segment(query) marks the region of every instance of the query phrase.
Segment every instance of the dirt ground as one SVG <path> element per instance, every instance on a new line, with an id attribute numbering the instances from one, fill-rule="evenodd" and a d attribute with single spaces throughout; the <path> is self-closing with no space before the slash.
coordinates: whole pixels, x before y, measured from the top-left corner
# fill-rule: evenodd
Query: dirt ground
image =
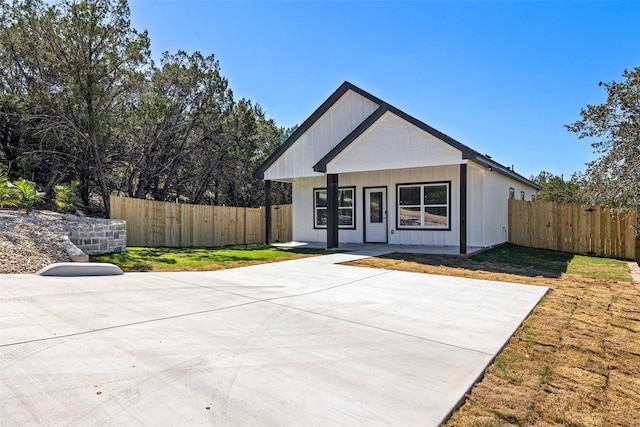
<path id="1" fill-rule="evenodd" d="M 552 425 L 579 426 L 640 426 L 640 294 L 631 281 L 614 280 L 598 276 L 607 272 L 572 274 L 566 272 L 569 261 L 549 259 L 538 265 L 509 265 L 489 258 L 481 261 L 451 257 L 393 254 L 385 257 L 364 259 L 351 264 L 380 268 L 548 286 L 550 290 L 486 371 L 483 379 L 470 391 L 464 404 L 447 422 L 445 426 L 548 426 Z"/>

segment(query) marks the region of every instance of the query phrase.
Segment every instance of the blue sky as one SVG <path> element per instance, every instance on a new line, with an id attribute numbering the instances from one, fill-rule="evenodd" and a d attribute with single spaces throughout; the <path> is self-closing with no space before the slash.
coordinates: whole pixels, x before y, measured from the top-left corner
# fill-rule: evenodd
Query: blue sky
<path id="1" fill-rule="evenodd" d="M 451 2 L 429 1 L 323 1 L 230 1 L 130 0 L 132 26 L 149 32 L 153 56 L 157 63 L 163 51 L 214 54 L 237 99 L 245 97 L 262 106 L 268 117 L 284 128 L 303 122 L 345 79 L 465 144 L 528 177 L 545 170 L 568 178 L 573 172 L 584 171 L 586 162 L 596 158 L 588 141 L 580 140 L 562 126 L 579 119 L 581 107 L 606 101 L 606 92 L 597 82 L 621 81 L 623 71 L 640 65 L 640 1 L 535 1 Z"/>

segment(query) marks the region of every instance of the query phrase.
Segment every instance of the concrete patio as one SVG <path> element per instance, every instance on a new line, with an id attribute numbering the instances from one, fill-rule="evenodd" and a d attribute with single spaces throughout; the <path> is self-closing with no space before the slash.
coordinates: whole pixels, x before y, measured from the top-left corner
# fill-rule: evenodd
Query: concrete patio
<path id="1" fill-rule="evenodd" d="M 99 277 L 49 277 L 33 275 L 0 275 L 0 411 L 3 425 L 250 425 L 254 426 L 347 425 L 438 425 L 448 416 L 548 289 L 540 287 L 336 265 L 340 262 L 361 258 L 369 253 L 336 254 L 214 272 L 138 273 Z"/>

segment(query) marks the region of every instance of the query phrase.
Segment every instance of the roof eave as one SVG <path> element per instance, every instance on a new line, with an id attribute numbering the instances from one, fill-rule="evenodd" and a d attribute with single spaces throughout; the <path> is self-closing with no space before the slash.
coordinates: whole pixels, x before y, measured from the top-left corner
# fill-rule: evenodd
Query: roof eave
<path id="1" fill-rule="evenodd" d="M 526 178 L 512 170 L 490 159 L 485 156 L 480 155 L 476 155 L 475 157 L 467 159 L 481 165 L 482 166 L 490 168 L 494 171 L 504 176 L 506 176 L 522 183 L 536 189 L 538 191 L 540 191 L 542 187 L 534 182 Z"/>
<path id="2" fill-rule="evenodd" d="M 253 178 L 264 179 L 264 172 L 298 139 L 343 96 L 346 92 L 350 90 L 366 98 L 379 105 L 383 103 L 380 99 L 359 88 L 346 80 L 321 105 L 300 125 L 298 129 L 263 162 L 252 174 Z"/>

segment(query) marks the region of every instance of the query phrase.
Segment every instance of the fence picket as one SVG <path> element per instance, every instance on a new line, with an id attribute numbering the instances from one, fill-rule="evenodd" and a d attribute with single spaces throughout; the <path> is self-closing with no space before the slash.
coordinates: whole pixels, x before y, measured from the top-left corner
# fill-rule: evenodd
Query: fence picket
<path id="1" fill-rule="evenodd" d="M 635 208 L 620 212 L 617 208 L 549 202 L 528 202 L 516 200 L 509 200 L 509 242 L 524 246 L 625 259 L 635 259 L 640 256 L 637 252 L 637 242 L 634 229 L 637 223 L 637 212 Z"/>
<path id="2" fill-rule="evenodd" d="M 170 247 L 217 246 L 240 244 L 262 243 L 265 239 L 265 208 L 244 208 L 181 204 L 115 196 L 111 196 L 111 217 L 127 221 L 127 246 Z M 292 212 L 291 205 L 272 206 L 272 240 L 283 242 L 292 240 Z"/>

